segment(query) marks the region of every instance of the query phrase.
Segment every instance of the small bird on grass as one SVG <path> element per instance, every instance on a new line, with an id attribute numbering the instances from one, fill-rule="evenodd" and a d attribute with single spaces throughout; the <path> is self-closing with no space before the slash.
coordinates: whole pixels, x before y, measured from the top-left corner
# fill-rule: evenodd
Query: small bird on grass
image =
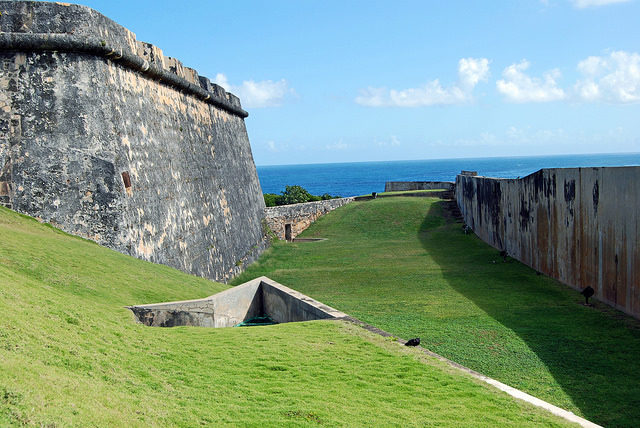
<path id="1" fill-rule="evenodd" d="M 582 290 L 581 294 L 585 297 L 585 304 L 586 306 L 590 306 L 588 299 L 594 295 L 595 291 L 591 286 L 587 286 L 586 288 Z"/>
<path id="2" fill-rule="evenodd" d="M 417 338 L 413 338 L 409 340 L 405 343 L 405 346 L 418 346 L 420 343 L 420 339 L 419 337 Z"/>

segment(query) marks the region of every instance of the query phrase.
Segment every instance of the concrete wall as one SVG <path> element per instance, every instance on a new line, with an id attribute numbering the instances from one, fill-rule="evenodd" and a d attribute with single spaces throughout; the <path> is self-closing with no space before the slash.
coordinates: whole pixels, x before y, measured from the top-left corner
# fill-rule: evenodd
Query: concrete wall
<path id="1" fill-rule="evenodd" d="M 312 224 L 319 217 L 333 210 L 354 201 L 352 197 L 327 200 L 265 208 L 265 219 L 269 227 L 276 235 L 280 239 L 285 239 L 285 226 L 289 223 L 291 226 L 292 234 L 291 238 L 294 238 Z"/>
<path id="2" fill-rule="evenodd" d="M 640 214 L 640 167 L 604 167 L 595 168 L 544 169 L 521 179 L 513 180 L 458 175 L 456 183 L 456 198 L 465 221 L 481 239 L 537 270 L 555 278 L 576 289 L 592 286 L 598 299 L 636 317 L 640 317 Z"/>
<path id="3" fill-rule="evenodd" d="M 449 190 L 453 189 L 454 183 L 452 182 L 424 181 L 394 181 L 390 182 L 385 182 L 385 192 L 400 191 L 422 190 L 426 190 L 443 189 Z"/>
<path id="4" fill-rule="evenodd" d="M 232 327 L 243 321 L 259 316 L 268 315 L 278 323 L 296 322 L 323 319 L 344 318 L 348 315 L 263 276 L 203 299 L 133 306 L 129 307 L 139 322 L 150 326 L 173 327 L 171 326 Z"/>
<path id="5" fill-rule="evenodd" d="M 339 311 L 296 291 L 265 277 L 260 278 L 261 284 L 264 313 L 268 314 L 272 319 L 279 323 L 290 322 L 297 322 L 324 319 L 342 318 L 348 316 Z"/>
<path id="6" fill-rule="evenodd" d="M 233 326 L 249 318 L 262 315 L 262 296 L 260 292 L 261 282 L 254 280 L 237 287 L 232 288 L 203 299 L 161 303 L 135 306 L 129 307 L 141 323 L 151 326 L 169 327 L 178 326 L 194 326 L 219 328 Z"/>
<path id="7" fill-rule="evenodd" d="M 0 1 L 0 198 L 2 204 L 119 251 L 216 280 L 227 280 L 261 252 L 266 245 L 261 225 L 264 203 L 244 122 L 246 114 L 235 97 L 150 44 L 137 41 L 134 34 L 88 7 L 55 3 Z"/>

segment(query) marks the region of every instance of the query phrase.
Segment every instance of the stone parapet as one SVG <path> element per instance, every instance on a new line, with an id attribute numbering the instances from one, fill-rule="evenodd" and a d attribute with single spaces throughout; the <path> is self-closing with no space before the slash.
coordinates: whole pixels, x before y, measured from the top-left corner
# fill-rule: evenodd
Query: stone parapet
<path id="1" fill-rule="evenodd" d="M 35 52 L 60 52 L 81 53 L 98 56 L 117 63 L 192 95 L 241 117 L 247 117 L 248 113 L 242 109 L 238 98 L 198 74 L 196 70 L 184 66 L 178 59 L 163 56 L 162 50 L 153 45 L 136 40 L 135 34 L 88 7 L 70 4 L 21 1 L 0 1 L 0 51 Z"/>

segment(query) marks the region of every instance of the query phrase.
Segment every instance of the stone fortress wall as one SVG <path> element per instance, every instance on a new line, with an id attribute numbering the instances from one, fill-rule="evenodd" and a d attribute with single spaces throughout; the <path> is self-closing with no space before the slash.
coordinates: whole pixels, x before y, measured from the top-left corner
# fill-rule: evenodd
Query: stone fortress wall
<path id="1" fill-rule="evenodd" d="M 241 108 L 239 99 L 162 52 L 159 48 L 137 40 L 134 34 L 90 8 L 78 5 L 22 1 L 0 1 L 0 204 L 127 254 L 215 280 L 227 280 L 260 253 L 268 244 L 262 225 L 264 203 L 244 122 L 247 113 Z"/>
<path id="2" fill-rule="evenodd" d="M 577 289 L 593 286 L 596 298 L 640 319 L 640 211 L 640 167 L 602 167 L 588 168 L 544 169 L 520 179 L 501 179 L 458 174 L 456 181 L 456 199 L 465 222 L 484 241 L 537 270 Z"/>

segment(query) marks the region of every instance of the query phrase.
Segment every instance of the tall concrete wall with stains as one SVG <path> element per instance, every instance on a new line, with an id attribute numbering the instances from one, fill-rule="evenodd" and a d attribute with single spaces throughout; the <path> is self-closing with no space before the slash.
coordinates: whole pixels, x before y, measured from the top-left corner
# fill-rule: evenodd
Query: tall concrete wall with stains
<path id="1" fill-rule="evenodd" d="M 521 179 L 501 179 L 458 175 L 456 182 L 456 198 L 465 221 L 481 239 L 537 270 L 555 278 L 576 289 L 592 286 L 598 299 L 638 318 L 640 313 L 640 167 L 603 167 L 588 168 L 544 169 Z"/>
<path id="2" fill-rule="evenodd" d="M 238 99 L 152 45 L 137 41 L 134 34 L 95 11 L 81 5 L 0 0 L 0 175 L 0 203 L 17 211 L 37 217 L 67 231 L 130 255 L 216 280 L 227 280 L 261 252 L 266 245 L 262 224 L 264 203 L 244 122 L 246 115 Z"/>

